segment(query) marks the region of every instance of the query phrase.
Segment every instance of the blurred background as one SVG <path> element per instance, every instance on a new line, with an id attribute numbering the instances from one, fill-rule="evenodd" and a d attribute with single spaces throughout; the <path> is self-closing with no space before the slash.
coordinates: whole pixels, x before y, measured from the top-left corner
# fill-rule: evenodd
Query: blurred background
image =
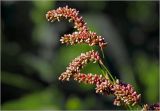
<path id="1" fill-rule="evenodd" d="M 73 24 L 67 22 L 67 20 L 63 20 L 59 22 L 50 23 L 46 21 L 45 15 L 47 11 L 58 8 L 58 7 L 67 5 L 80 11 L 80 14 L 87 23 L 90 29 L 105 38 L 105 40 L 108 44 L 104 51 L 105 57 L 104 62 L 109 68 L 112 74 L 123 81 L 132 84 L 135 88 L 137 92 L 142 94 L 142 103 L 152 104 L 159 101 L 159 23 L 159 1 L 141 1 L 125 2 L 93 1 L 95 2 L 87 1 L 85 2 L 81 1 L 77 2 L 71 1 L 66 2 L 54 1 L 6 1 L 1 1 L 1 56 L 2 54 L 1 63 L 1 105 L 2 110 L 14 110 L 23 109 L 27 110 L 35 109 L 39 110 L 46 109 L 69 110 L 73 109 L 90 110 L 120 109 L 124 109 L 124 107 L 115 107 L 112 103 L 114 97 L 110 96 L 104 96 L 95 93 L 95 86 L 80 84 L 74 81 L 66 82 L 62 82 L 58 80 L 58 76 L 65 70 L 71 60 L 78 56 L 82 52 L 90 51 L 90 47 L 86 45 L 79 45 L 71 46 L 61 45 L 59 41 L 60 37 L 61 36 L 66 33 L 71 33 L 74 31 Z M 88 64 L 83 70 L 83 72 L 88 73 L 88 72 L 101 74 L 100 69 L 97 64 Z M 96 46 L 95 49 L 99 50 Z"/>

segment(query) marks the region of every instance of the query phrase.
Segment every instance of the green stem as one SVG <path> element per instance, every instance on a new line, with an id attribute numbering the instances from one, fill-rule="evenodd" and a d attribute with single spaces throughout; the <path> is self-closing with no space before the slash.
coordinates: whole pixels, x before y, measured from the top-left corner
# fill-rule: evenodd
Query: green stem
<path id="1" fill-rule="evenodd" d="M 103 59 L 104 57 L 104 52 L 102 48 L 101 49 Z"/>
<path id="2" fill-rule="evenodd" d="M 127 105 L 130 110 L 132 110 L 132 107 L 129 105 Z"/>
<path id="3" fill-rule="evenodd" d="M 110 72 L 106 66 L 102 63 L 102 65 L 107 72 L 111 78 L 114 83 L 115 81 L 115 80 Z"/>
<path id="4" fill-rule="evenodd" d="M 105 73 L 101 65 L 99 64 L 101 63 L 98 63 L 99 67 L 100 65 L 101 71 L 103 75 L 106 79 L 109 79 L 108 74 Z"/>
<path id="5" fill-rule="evenodd" d="M 105 73 L 101 68 L 101 71 L 103 75 L 106 79 L 109 79 L 108 75 L 106 74 Z"/>

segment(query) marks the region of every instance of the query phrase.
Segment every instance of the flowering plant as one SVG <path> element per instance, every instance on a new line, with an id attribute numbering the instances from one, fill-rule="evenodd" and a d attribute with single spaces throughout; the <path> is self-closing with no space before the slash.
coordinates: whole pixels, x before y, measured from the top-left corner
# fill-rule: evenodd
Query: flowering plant
<path id="1" fill-rule="evenodd" d="M 72 61 L 66 69 L 66 71 L 61 74 L 59 78 L 59 80 L 64 81 L 68 81 L 72 79 L 81 83 L 91 84 L 96 86 L 95 90 L 97 91 L 95 92 L 100 94 L 107 95 L 114 95 L 115 97 L 113 104 L 117 106 L 124 105 L 128 106 L 128 108 L 132 110 L 135 105 L 140 106 L 142 111 L 151 110 L 160 110 L 160 104 L 154 104 L 149 106 L 148 104 L 142 105 L 140 104 L 141 94 L 139 94 L 135 91 L 133 86 L 129 84 L 122 82 L 118 79 L 113 78 L 112 74 L 110 72 L 106 66 L 104 64 L 98 52 L 93 50 L 83 53 Z M 107 44 L 102 37 L 96 34 L 96 32 L 93 32 L 88 29 L 87 24 L 86 24 L 81 16 L 79 16 L 79 12 L 76 9 L 70 8 L 68 6 L 64 7 L 59 7 L 58 9 L 49 11 L 47 12 L 46 17 L 49 21 L 54 22 L 52 21 L 56 20 L 60 21 L 63 17 L 64 18 L 68 19 L 69 22 L 73 21 L 74 25 L 74 28 L 78 30 L 76 31 L 71 34 L 64 34 L 64 36 L 62 36 L 60 40 L 62 44 L 72 45 L 84 43 L 89 45 L 90 46 L 98 45 L 103 53 L 103 49 L 106 45 Z M 96 63 L 97 62 L 102 70 L 102 75 L 100 74 L 90 74 L 92 73 L 86 74 L 81 72 L 82 68 L 88 64 L 90 62 Z"/>

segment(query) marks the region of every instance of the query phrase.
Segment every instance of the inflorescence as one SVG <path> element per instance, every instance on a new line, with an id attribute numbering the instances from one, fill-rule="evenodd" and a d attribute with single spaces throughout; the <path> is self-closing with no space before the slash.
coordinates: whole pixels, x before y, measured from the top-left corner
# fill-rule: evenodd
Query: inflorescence
<path id="1" fill-rule="evenodd" d="M 78 31 L 71 33 L 73 34 L 66 34 L 62 37 L 61 38 L 60 40 L 62 44 L 73 45 L 79 43 L 85 43 L 91 46 L 95 45 L 99 45 L 101 49 L 105 47 L 106 45 L 105 41 L 103 40 L 105 39 L 100 36 L 99 36 L 94 32 L 89 31 L 89 30 L 86 24 L 81 16 L 79 16 L 79 12 L 72 8 L 68 8 L 68 6 L 64 7 L 59 7 L 58 9 L 49 11 L 47 12 L 46 17 L 48 20 L 49 21 L 53 22 L 55 20 L 61 21 L 59 20 L 63 18 L 69 19 L 69 23 L 71 21 L 73 21 L 74 24 L 74 28 L 78 29 L 76 30 Z"/>
<path id="2" fill-rule="evenodd" d="M 80 83 L 91 84 L 96 86 L 95 90 L 97 91 L 95 92 L 104 95 L 114 95 L 115 97 L 113 104 L 118 106 L 123 105 L 131 105 L 133 106 L 139 102 L 140 100 L 141 95 L 137 93 L 134 89 L 132 85 L 121 82 L 117 79 L 114 81 L 104 77 L 104 76 L 97 74 L 90 74 L 92 73 L 87 74 L 81 73 L 81 69 L 89 63 L 91 62 L 95 63 L 98 62 L 99 64 L 103 64 L 99 54 L 97 51 L 92 50 L 85 53 L 83 53 L 72 61 L 66 69 L 66 71 L 61 74 L 59 78 L 59 80 L 64 81 L 68 81 L 72 78 L 74 80 L 79 82 Z M 69 22 L 73 21 L 74 25 L 74 29 L 75 28 L 78 30 L 70 34 L 64 34 L 64 35 L 60 40 L 62 44 L 72 45 L 82 43 L 88 44 L 89 46 L 98 45 L 101 49 L 105 47 L 106 43 L 102 37 L 97 35 L 95 32 L 90 31 L 86 24 L 81 16 L 79 16 L 79 12 L 76 9 L 67 7 L 59 7 L 58 9 L 54 10 L 48 11 L 46 15 L 47 20 L 53 22 L 54 20 L 58 20 L 59 21 L 63 18 L 68 19 Z M 160 104 L 148 105 L 147 104 L 143 106 L 142 111 L 153 110 L 160 110 Z M 107 76 L 108 78 L 108 72 L 106 72 Z"/>
<path id="3" fill-rule="evenodd" d="M 90 62 L 95 62 L 93 63 L 100 61 L 100 57 L 98 53 L 99 52 L 96 52 L 92 50 L 93 51 L 91 51 L 85 53 L 81 53 L 81 55 L 74 59 L 69 65 L 66 69 L 66 71 L 62 73 L 60 77 L 59 76 L 59 80 L 65 80 L 69 81 L 70 77 L 78 73 L 80 73 L 80 71 L 84 66 Z"/>
<path id="4" fill-rule="evenodd" d="M 108 79 L 105 78 L 101 75 L 96 74 L 94 75 L 90 73 L 91 74 L 88 74 L 80 73 L 80 70 L 90 62 L 94 62 L 93 63 L 97 62 L 101 60 L 99 56 L 98 52 L 94 52 L 93 50 L 85 53 L 83 53 L 72 61 L 67 68 L 67 70 L 60 75 L 59 80 L 63 80 L 62 81 L 66 80 L 69 81 L 71 77 L 72 78 L 76 81 L 89 84 L 92 84 L 96 86 L 96 93 L 99 93 L 105 95 L 113 94 L 116 97 L 114 101 L 114 105 L 120 106 L 120 105 L 125 103 L 128 104 L 134 105 L 138 102 L 140 98 L 140 94 L 138 95 L 134 89 L 130 84 L 125 84 L 118 81 L 120 80 L 118 80 L 114 83 Z"/>

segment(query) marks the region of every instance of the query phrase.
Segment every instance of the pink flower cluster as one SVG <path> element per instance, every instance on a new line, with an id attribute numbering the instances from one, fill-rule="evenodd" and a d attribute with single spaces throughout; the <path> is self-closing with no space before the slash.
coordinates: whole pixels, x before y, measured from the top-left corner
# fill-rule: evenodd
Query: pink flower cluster
<path id="1" fill-rule="evenodd" d="M 112 91 L 111 90 L 112 85 L 110 81 L 109 80 L 104 78 L 102 75 L 94 74 L 94 75 L 90 73 L 88 74 L 80 73 L 75 75 L 74 76 L 74 80 L 79 82 L 82 83 L 91 84 L 96 85 L 96 89 L 95 87 L 96 91 L 96 93 L 104 94 L 107 95 L 111 94 Z"/>
<path id="2" fill-rule="evenodd" d="M 46 15 L 46 18 L 49 19 L 47 20 L 52 22 L 57 19 L 59 22 L 60 20 L 60 19 L 65 17 L 67 20 L 69 17 L 69 22 L 72 21 L 73 21 L 75 26 L 73 27 L 75 28 L 79 31 L 87 30 L 85 31 L 89 30 L 88 29 L 85 22 L 84 21 L 82 17 L 78 15 L 79 13 L 76 9 L 72 8 L 68 8 L 68 6 L 64 7 L 60 7 L 55 10 L 48 11 Z"/>
<path id="3" fill-rule="evenodd" d="M 142 110 L 140 111 L 147 111 L 151 110 L 160 111 L 160 103 L 155 103 L 157 104 L 150 105 L 146 104 L 144 105 Z"/>
<path id="4" fill-rule="evenodd" d="M 75 32 L 71 34 L 66 34 L 62 37 L 61 38 L 60 40 L 62 44 L 66 43 L 67 45 L 69 44 L 73 45 L 79 43 L 85 43 L 89 45 L 90 46 L 98 45 L 102 48 L 105 47 L 106 43 L 104 41 L 104 37 L 103 39 L 100 35 L 99 37 L 95 32 L 89 32 L 89 33 L 86 31 L 82 31 L 80 32 Z"/>
<path id="5" fill-rule="evenodd" d="M 95 84 L 93 85 L 99 84 L 105 79 L 101 77 L 103 76 L 101 75 L 94 74 L 96 75 L 94 75 L 90 73 L 89 74 L 79 73 L 74 76 L 74 80 L 75 80 L 81 83 L 82 82 L 88 84 Z"/>
<path id="6" fill-rule="evenodd" d="M 99 55 L 99 53 L 92 50 L 92 51 L 87 52 L 85 53 L 81 53 L 81 55 L 74 59 L 69 65 L 66 69 L 67 70 L 60 75 L 59 80 L 68 80 L 69 82 L 70 77 L 76 74 L 80 73 L 80 69 L 81 69 L 87 64 L 90 62 L 95 62 L 93 63 L 100 61 L 101 61 Z"/>
<path id="7" fill-rule="evenodd" d="M 46 17 L 49 20 L 47 21 L 51 21 L 51 22 L 55 20 L 56 18 L 59 22 L 61 18 L 65 17 L 66 19 L 69 18 L 69 22 L 72 21 L 74 22 L 74 28 L 75 28 L 79 31 L 75 32 L 71 33 L 73 34 L 66 34 L 62 37 L 61 38 L 60 40 L 62 44 L 64 43 L 73 45 L 79 43 L 85 43 L 91 46 L 95 45 L 99 45 L 101 48 L 101 49 L 105 47 L 106 45 L 105 41 L 103 40 L 105 39 L 100 36 L 99 36 L 94 32 L 89 31 L 89 30 L 86 24 L 82 18 L 82 17 L 77 14 L 79 14 L 77 10 L 76 12 L 76 9 L 70 8 L 69 9 L 67 5 L 66 7 L 59 7 L 58 9 L 49 11 L 47 12 Z"/>
<path id="8" fill-rule="evenodd" d="M 126 84 L 121 82 L 120 83 L 117 79 L 116 84 L 113 85 L 112 91 L 114 91 L 114 95 L 116 95 L 116 97 L 114 101 L 114 104 L 118 106 L 120 106 L 122 102 L 123 103 L 124 103 L 128 105 L 131 104 L 133 107 L 138 101 L 139 100 L 140 100 L 141 95 L 136 93 L 137 92 L 133 90 L 135 89 L 129 84 Z"/>

